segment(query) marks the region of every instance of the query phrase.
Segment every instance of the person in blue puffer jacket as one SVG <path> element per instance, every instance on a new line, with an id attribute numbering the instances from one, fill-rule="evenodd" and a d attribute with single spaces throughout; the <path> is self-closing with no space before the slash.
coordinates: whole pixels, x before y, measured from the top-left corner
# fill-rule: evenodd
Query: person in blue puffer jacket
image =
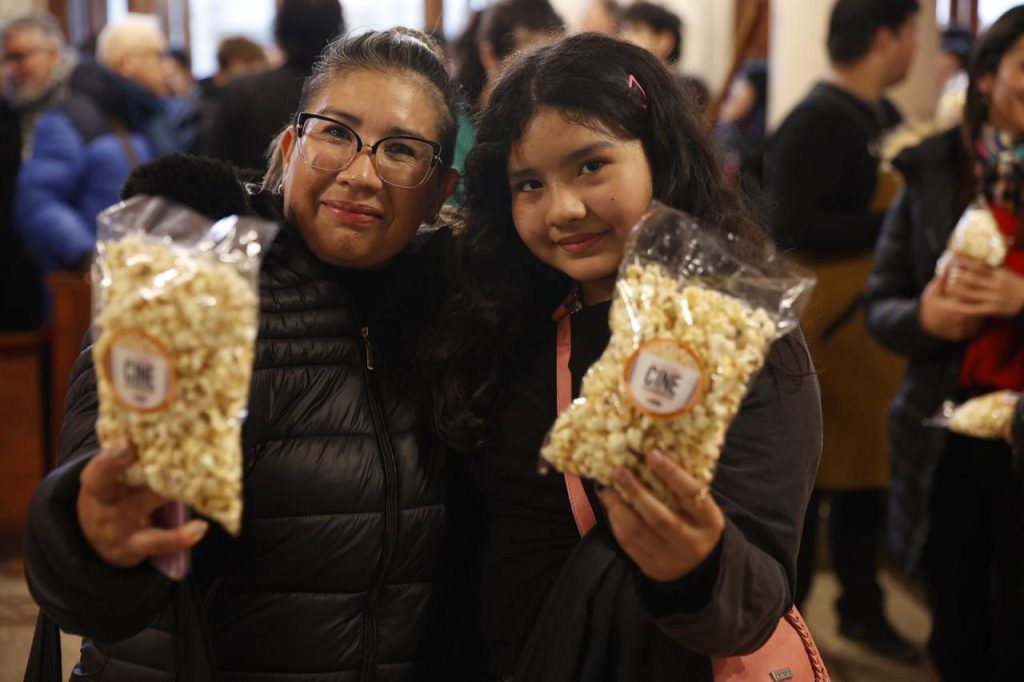
<path id="1" fill-rule="evenodd" d="M 85 268 L 90 261 L 95 241 L 95 215 L 118 200 L 121 186 L 134 167 L 180 147 L 161 99 L 168 92 L 164 69 L 166 41 L 154 20 L 140 15 L 130 15 L 105 27 L 98 38 L 96 61 L 84 57 L 71 75 L 69 95 L 41 115 L 38 121 L 32 155 L 24 161 L 18 179 L 15 200 L 15 224 L 27 244 L 34 252 L 44 273 L 60 270 Z"/>

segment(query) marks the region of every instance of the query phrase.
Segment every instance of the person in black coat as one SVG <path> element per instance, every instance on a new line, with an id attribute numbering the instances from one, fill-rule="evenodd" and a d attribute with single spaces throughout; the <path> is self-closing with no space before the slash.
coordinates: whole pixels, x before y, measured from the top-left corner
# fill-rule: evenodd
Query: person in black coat
<path id="1" fill-rule="evenodd" d="M 921 654 L 889 625 L 884 613 L 884 593 L 877 577 L 884 532 L 885 491 L 889 470 L 884 432 L 885 406 L 895 391 L 900 360 L 877 346 L 864 330 L 859 302 L 882 221 L 898 181 L 881 166 L 882 137 L 902 121 L 898 111 L 884 94 L 907 76 L 915 50 L 917 0 L 835 0 L 830 17 L 827 44 L 831 70 L 786 117 L 769 142 L 765 166 L 765 190 L 771 206 L 769 228 L 775 240 L 814 272 L 819 282 L 803 321 L 811 351 L 820 372 L 825 423 L 822 462 L 802 541 L 797 603 L 803 603 L 811 589 L 815 567 L 819 510 L 824 499 L 829 500 L 828 543 L 840 589 L 836 604 L 840 632 L 881 654 L 905 661 Z"/>
<path id="2" fill-rule="evenodd" d="M 36 261 L 28 251 L 15 228 L 13 206 L 17 174 L 21 164 L 22 130 L 18 114 L 0 97 L 0 332 L 23 331 L 36 328 L 41 324 L 43 317 L 42 292 L 39 285 L 39 270 Z"/>
<path id="3" fill-rule="evenodd" d="M 121 487 L 117 477 L 133 459 L 131 449 L 98 447 L 95 429 L 97 398 L 91 350 L 86 347 L 72 373 L 59 450 L 60 467 L 43 481 L 31 502 L 26 557 L 26 580 L 43 613 L 67 631 L 84 635 L 82 655 L 72 679 L 148 681 L 205 678 L 259 680 L 441 680 L 431 661 L 438 657 L 435 582 L 444 529 L 443 489 L 431 451 L 422 448 L 412 361 L 418 332 L 435 304 L 438 260 L 448 231 L 412 243 L 422 223 L 432 221 L 457 180 L 449 169 L 455 134 L 455 90 L 427 37 L 395 29 L 332 42 L 302 96 L 303 115 L 280 137 L 278 172 L 258 195 L 247 195 L 229 167 L 214 161 L 174 157 L 136 170 L 124 193 L 162 193 L 216 218 L 229 213 L 251 213 L 283 221 L 282 231 L 264 258 L 260 274 L 260 320 L 247 416 L 243 429 L 244 511 L 242 533 L 236 540 L 199 518 L 174 529 L 154 529 L 148 517 L 163 501 L 151 491 Z M 145 560 L 154 554 L 192 548 L 192 578 L 173 584 Z M 390 141 L 371 150 L 356 140 Z"/>
<path id="4" fill-rule="evenodd" d="M 1021 183 L 1024 125 L 1018 102 L 1023 90 L 1015 73 L 1024 53 L 1024 6 L 1003 14 L 981 38 L 972 57 L 964 125 L 931 138 L 896 159 L 907 185 L 888 216 L 880 238 L 866 292 L 869 330 L 882 343 L 910 360 L 903 383 L 890 411 L 892 466 L 888 535 L 890 550 L 909 574 L 921 570 L 934 623 L 927 649 L 943 681 L 1024 679 L 1024 599 L 1020 579 L 1024 572 L 1024 547 L 1020 541 L 1020 489 L 1014 482 L 1012 452 L 1006 443 L 953 434 L 926 424 L 947 400 L 962 401 L 994 390 L 1024 390 L 1024 250 L 1021 245 L 1024 187 Z M 1009 245 L 1004 266 L 992 268 L 955 256 L 949 267 L 937 272 L 936 264 L 962 212 L 976 196 L 984 196 Z"/>
<path id="5" fill-rule="evenodd" d="M 285 57 L 285 63 L 278 68 L 240 77 L 228 84 L 220 94 L 213 120 L 203 153 L 232 163 L 240 168 L 262 171 L 266 166 L 265 153 L 271 141 L 290 120 L 297 110 L 305 79 L 324 45 L 345 32 L 344 20 L 339 0 L 283 0 L 275 16 L 274 36 Z"/>

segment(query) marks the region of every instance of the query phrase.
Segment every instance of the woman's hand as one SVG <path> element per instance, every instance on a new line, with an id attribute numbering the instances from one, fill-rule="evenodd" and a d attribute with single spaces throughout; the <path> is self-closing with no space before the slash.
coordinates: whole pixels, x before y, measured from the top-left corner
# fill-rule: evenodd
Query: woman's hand
<path id="1" fill-rule="evenodd" d="M 947 295 L 967 305 L 973 314 L 981 316 L 1002 317 L 1015 317 L 1024 310 L 1024 277 L 1004 267 L 994 268 L 976 260 L 965 258 L 956 258 L 951 264 L 949 277 L 946 289 Z"/>
<path id="2" fill-rule="evenodd" d="M 973 308 L 948 294 L 952 264 L 934 277 L 924 289 L 920 298 L 918 314 L 920 324 L 924 331 L 933 336 L 947 341 L 960 342 L 974 337 L 980 331 L 985 316 L 974 313 Z"/>
<path id="3" fill-rule="evenodd" d="M 607 510 L 612 531 L 621 547 L 633 560 L 644 574 L 653 580 L 665 582 L 681 578 L 699 566 L 712 552 L 722 537 L 725 525 L 724 515 L 705 486 L 675 464 L 658 453 L 651 452 L 646 459 L 650 468 L 681 501 L 681 509 L 671 509 L 653 495 L 651 491 L 626 469 L 616 471 L 614 488 L 598 493 Z"/>
<path id="4" fill-rule="evenodd" d="M 188 549 L 196 545 L 206 532 L 208 523 L 201 520 L 193 520 L 177 528 L 168 530 L 152 527 L 151 514 L 168 501 L 147 487 L 130 487 L 119 482 L 121 475 L 135 458 L 135 452 L 128 444 L 120 446 L 104 449 L 83 468 L 80 478 L 81 486 L 77 501 L 77 511 L 79 524 L 86 539 L 99 556 L 114 566 L 128 568 L 135 567 L 149 556 Z"/>

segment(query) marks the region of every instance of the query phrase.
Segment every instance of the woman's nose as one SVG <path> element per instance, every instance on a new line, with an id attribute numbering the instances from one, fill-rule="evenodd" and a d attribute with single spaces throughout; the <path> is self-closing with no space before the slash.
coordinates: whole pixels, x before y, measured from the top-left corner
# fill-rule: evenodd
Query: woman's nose
<path id="1" fill-rule="evenodd" d="M 353 158 L 347 167 L 338 172 L 336 179 L 339 183 L 372 190 L 380 190 L 383 186 L 383 182 L 378 174 L 372 152 L 369 148 L 363 147 Z"/>
<path id="2" fill-rule="evenodd" d="M 554 185 L 549 190 L 549 201 L 546 219 L 549 225 L 557 227 L 567 225 L 584 218 L 587 213 L 586 205 L 576 192 L 569 188 Z"/>

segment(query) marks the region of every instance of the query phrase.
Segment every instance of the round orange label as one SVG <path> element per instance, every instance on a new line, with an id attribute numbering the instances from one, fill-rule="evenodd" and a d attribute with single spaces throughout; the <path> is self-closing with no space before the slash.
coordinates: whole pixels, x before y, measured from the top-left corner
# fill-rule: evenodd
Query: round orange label
<path id="1" fill-rule="evenodd" d="M 636 407 L 650 416 L 663 419 L 677 417 L 689 411 L 703 396 L 706 386 L 706 375 L 703 360 L 690 346 L 675 339 L 661 338 L 643 343 L 625 364 L 624 377 L 628 396 Z"/>
<path id="2" fill-rule="evenodd" d="M 107 348 L 103 369 L 118 401 L 126 409 L 143 413 L 162 411 L 173 400 L 175 387 L 174 361 L 171 355 L 163 344 L 141 330 L 129 329 L 118 332 Z"/>

